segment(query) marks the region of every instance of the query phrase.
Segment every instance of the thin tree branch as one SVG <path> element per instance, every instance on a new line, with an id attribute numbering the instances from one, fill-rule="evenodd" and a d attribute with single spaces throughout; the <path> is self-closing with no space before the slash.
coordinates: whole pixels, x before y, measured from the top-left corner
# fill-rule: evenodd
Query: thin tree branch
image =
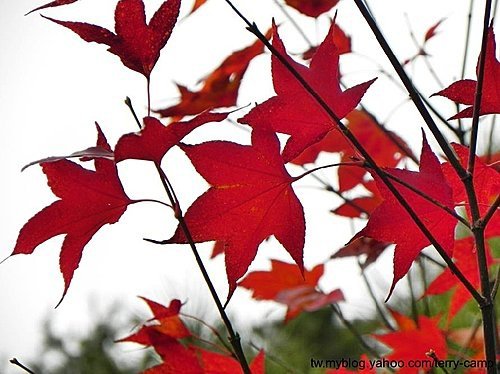
<path id="1" fill-rule="evenodd" d="M 14 365 L 18 366 L 19 367 L 25 371 L 30 374 L 35 374 L 35 372 L 31 370 L 31 369 L 24 365 L 20 362 L 16 359 L 18 358 L 12 358 L 9 362 Z"/>

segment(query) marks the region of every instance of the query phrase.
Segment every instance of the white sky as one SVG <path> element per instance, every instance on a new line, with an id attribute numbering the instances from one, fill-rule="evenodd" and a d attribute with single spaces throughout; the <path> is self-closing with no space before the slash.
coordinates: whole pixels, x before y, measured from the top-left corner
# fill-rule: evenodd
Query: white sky
<path id="1" fill-rule="evenodd" d="M 131 97 L 140 116 L 145 115 L 145 80 L 141 75 L 123 67 L 117 57 L 106 52 L 104 46 L 86 43 L 71 32 L 34 14 L 27 17 L 22 15 L 44 1 L 4 1 L 0 1 L 0 106 L 2 134 L 0 138 L 0 169 L 2 177 L 0 188 L 0 259 L 6 258 L 12 251 L 19 229 L 33 215 L 54 200 L 39 167 L 35 166 L 20 174 L 21 167 L 31 161 L 50 155 L 62 155 L 91 146 L 95 141 L 94 121 L 99 121 L 112 146 L 121 134 L 135 130 L 135 124 L 123 102 L 126 95 Z M 56 320 L 58 330 L 81 334 L 93 319 L 104 314 L 106 307 L 116 300 L 125 305 L 125 314 L 145 316 L 146 308 L 134 297 L 140 294 L 165 303 L 174 297 L 189 301 L 187 307 L 191 313 L 215 316 L 211 302 L 188 247 L 153 246 L 143 242 L 142 237 L 167 238 L 176 226 L 169 212 L 156 205 L 142 204 L 130 207 L 118 224 L 103 227 L 87 246 L 66 298 L 58 309 L 53 309 L 61 296 L 63 283 L 58 267 L 58 256 L 63 236 L 51 240 L 38 247 L 33 255 L 12 257 L 0 266 L 0 372 L 19 372 L 6 362 L 12 356 L 26 362 L 37 356 L 42 320 L 47 317 Z M 177 95 L 173 81 L 190 86 L 218 65 L 229 53 L 252 43 L 254 39 L 222 0 L 211 0 L 195 14 L 178 24 L 152 75 L 152 107 L 161 107 L 173 102 Z M 439 75 L 447 85 L 459 76 L 468 1 L 444 0 L 378 0 L 370 2 L 389 41 L 402 60 L 416 52 L 408 33 L 404 13 L 408 13 L 415 33 L 420 40 L 427 29 L 441 18 L 446 17 L 439 34 L 428 46 Z M 301 186 L 297 191 L 305 206 L 308 229 L 305 252 L 305 266 L 310 267 L 325 259 L 350 238 L 350 223 L 333 218 L 327 211 L 340 203 L 332 195 Z M 365 316 L 374 309 L 363 298 L 365 292 L 354 261 L 343 260 L 330 265 L 322 284 L 325 289 L 342 288 L 349 299 L 349 316 Z M 343 0 L 338 7 L 338 22 L 353 38 L 353 48 L 376 60 L 392 72 L 352 1 Z M 85 21 L 113 29 L 114 1 L 82 0 L 74 4 L 43 11 L 45 15 L 64 20 Z M 265 31 L 273 16 L 283 25 L 282 37 L 290 51 L 302 51 L 306 46 L 271 0 L 234 1 L 245 14 Z M 151 166 L 143 162 L 127 161 L 119 166 L 127 193 L 133 198 L 164 197 Z M 180 152 L 174 151 L 164 162 L 185 207 L 207 188 Z M 254 61 L 242 86 L 239 105 L 262 101 L 273 94 L 269 69 L 269 58 L 267 54 Z M 363 102 L 383 120 L 406 96 L 382 76 L 369 90 Z M 412 106 L 407 103 L 392 116 L 388 127 L 398 132 L 419 154 L 421 121 Z M 282 312 L 272 312 L 275 304 L 258 307 L 246 297 L 246 292 L 238 290 L 228 309 L 239 327 L 242 321 L 256 322 L 269 312 L 272 318 L 279 318 Z M 342 68 L 350 85 L 379 76 L 374 65 L 362 57 L 344 56 Z M 391 279 L 391 255 L 387 253 L 369 273 L 383 298 Z M 248 134 L 225 125 L 222 130 L 209 126 L 211 132 L 199 131 L 189 137 L 189 141 L 218 137 L 248 143 Z M 328 24 L 326 15 L 316 22 L 291 10 L 312 40 L 322 40 Z M 265 268 L 269 257 L 290 259 L 282 248 L 263 244 L 252 268 Z M 225 299 L 226 285 L 223 263 L 220 258 L 207 264 L 221 296 Z M 423 62 L 418 61 L 412 71 L 423 80 L 419 86 L 427 96 L 439 89 L 426 72 Z M 478 49 L 479 21 L 474 29 L 467 77 L 472 78 Z M 454 109 L 443 98 L 432 99 L 449 117 Z M 149 15 L 161 4 L 161 0 L 147 0 L 146 5 Z M 185 0 L 180 13 L 185 16 L 192 3 Z M 134 355 L 130 346 L 124 346 L 123 354 Z M 201 252 L 208 256 L 209 246 L 201 246 Z M 478 10 L 474 14 L 477 22 L 483 13 Z M 314 182 L 310 180 L 301 185 L 312 186 Z M 401 286 L 396 292 L 405 292 Z"/>

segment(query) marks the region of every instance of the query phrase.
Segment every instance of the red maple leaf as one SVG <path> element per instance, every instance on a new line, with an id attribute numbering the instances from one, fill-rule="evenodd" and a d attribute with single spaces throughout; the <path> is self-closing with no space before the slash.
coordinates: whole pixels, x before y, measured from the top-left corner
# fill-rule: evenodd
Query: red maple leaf
<path id="1" fill-rule="evenodd" d="M 351 242 L 345 246 L 339 249 L 336 253 L 331 256 L 332 259 L 339 258 L 366 255 L 366 258 L 362 264 L 362 267 L 365 268 L 369 265 L 377 260 L 377 259 L 389 245 L 391 243 L 384 242 L 380 242 L 371 238 L 361 237 Z"/>
<path id="2" fill-rule="evenodd" d="M 381 335 L 373 335 L 374 338 L 393 349 L 391 353 L 384 357 L 388 360 L 399 361 L 404 361 L 404 367 L 398 369 L 398 373 L 405 374 L 416 374 L 420 372 L 422 368 L 428 368 L 433 366 L 433 359 L 426 354 L 432 350 L 440 360 L 445 360 L 447 356 L 447 346 L 444 334 L 438 326 L 438 318 L 430 318 L 423 316 L 418 316 L 418 326 L 412 319 L 391 310 L 391 312 L 398 325 L 399 331 L 389 333 Z M 411 367 L 408 362 L 417 360 L 423 365 L 419 368 Z"/>
<path id="3" fill-rule="evenodd" d="M 425 295 L 438 295 L 453 289 L 453 294 L 451 300 L 451 304 L 448 310 L 448 321 L 450 321 L 472 297 L 470 293 L 452 272 L 448 267 L 427 287 Z M 454 252 L 454 257 L 455 263 L 459 268 L 463 274 L 476 289 L 480 286 L 479 272 L 477 262 L 476 250 L 474 246 L 474 241 L 472 237 L 466 237 L 455 242 Z M 493 260 L 488 246 L 487 249 L 487 262 L 491 265 Z"/>
<path id="4" fill-rule="evenodd" d="M 199 352 L 200 359 L 204 374 L 238 374 L 243 373 L 239 362 L 234 358 L 230 356 L 209 351 L 201 349 L 197 349 Z M 265 374 L 265 355 L 262 349 L 252 361 L 249 366 L 252 374 Z"/>
<path id="5" fill-rule="evenodd" d="M 403 140 L 391 131 L 385 130 L 378 124 L 376 119 L 369 112 L 358 110 L 354 110 L 346 116 L 348 122 L 347 126 L 354 135 L 379 166 L 384 167 L 395 167 L 405 155 L 400 152 L 402 147 L 408 154 L 412 154 L 409 148 Z M 321 151 L 330 152 L 341 152 L 341 162 L 347 162 L 351 161 L 353 157 L 358 158 L 362 158 L 355 149 L 345 137 L 336 131 L 331 131 L 319 142 L 309 147 L 291 162 L 300 165 L 307 163 L 314 162 Z M 367 172 L 364 168 L 342 165 L 338 167 L 339 185 L 339 191 L 343 192 L 353 188 L 363 181 L 363 178 Z M 395 143 L 396 141 L 400 146 Z"/>
<path id="6" fill-rule="evenodd" d="M 491 205 L 500 193 L 500 172 L 493 167 L 495 166 L 490 166 L 483 162 L 479 157 L 475 156 L 476 157 L 474 165 L 473 182 L 475 193 L 481 216 L 485 215 Z M 443 172 L 448 183 L 451 187 L 453 191 L 453 200 L 456 205 L 460 205 L 465 204 L 468 215 L 471 218 L 470 207 L 464 185 L 452 166 L 448 162 L 442 165 Z M 488 223 L 485 229 L 485 237 L 492 237 L 500 235 L 500 216 L 497 210 Z M 466 168 L 468 163 L 469 153 L 469 148 L 452 142 L 452 147 L 457 155 L 462 166 Z"/>
<path id="7" fill-rule="evenodd" d="M 286 171 L 280 152 L 280 144 L 275 134 L 268 129 L 255 129 L 252 133 L 252 146 L 245 146 L 225 141 L 215 141 L 193 146 L 184 145 L 182 147 L 200 175 L 204 177 L 212 187 L 195 201 L 186 212 L 185 219 L 195 243 L 216 240 L 225 242 L 225 260 L 229 286 L 229 299 L 236 287 L 236 281 L 243 275 L 254 258 L 260 243 L 273 234 L 289 253 L 302 270 L 303 266 L 302 258 L 305 233 L 305 225 L 303 209 L 291 186 L 294 179 Z M 188 243 L 184 233 L 179 226 L 172 237 L 164 243 Z"/>
<path id="8" fill-rule="evenodd" d="M 252 291 L 252 297 L 259 300 L 272 300 L 287 305 L 288 309 L 285 318 L 285 322 L 297 316 L 304 311 L 316 311 L 332 303 L 343 301 L 344 297 L 341 290 L 337 289 L 327 294 L 317 290 L 318 282 L 324 272 L 324 265 L 321 264 L 316 266 L 311 270 L 304 270 L 303 275 L 295 265 L 276 260 L 271 260 L 271 271 L 255 271 L 248 274 L 243 280 L 239 282 L 239 285 Z"/>
<path id="9" fill-rule="evenodd" d="M 334 7 L 340 0 L 285 0 L 286 4 L 296 9 L 303 14 L 312 17 L 316 18 L 320 15 L 328 11 Z"/>
<path id="10" fill-rule="evenodd" d="M 80 36 L 84 41 L 109 45 L 108 51 L 118 56 L 125 66 L 144 75 L 148 79 L 160 55 L 160 51 L 167 43 L 178 16 L 181 0 L 168 0 L 163 3 L 150 20 L 149 26 L 146 22 L 144 4 L 142 0 L 119 0 L 115 10 L 115 26 L 116 34 L 102 27 L 86 23 L 78 22 L 62 21 L 46 17 L 44 17 L 54 22 L 68 28 Z"/>
<path id="11" fill-rule="evenodd" d="M 26 15 L 28 15 L 36 11 L 51 7 L 56 7 L 73 3 L 79 0 L 55 0 L 43 5 L 36 8 L 32 10 L 25 14 Z"/>
<path id="12" fill-rule="evenodd" d="M 140 132 L 123 135 L 119 140 L 115 148 L 115 158 L 116 162 L 128 159 L 150 160 L 158 164 L 169 149 L 178 144 L 185 136 L 198 127 L 209 122 L 220 122 L 227 118 L 228 113 L 219 113 L 205 112 L 185 122 L 173 122 L 166 126 L 162 124 L 159 120 L 153 117 L 148 117 L 144 118 L 144 127 Z"/>
<path id="13" fill-rule="evenodd" d="M 20 232 L 12 255 L 21 254 L 31 254 L 37 246 L 55 236 L 66 234 L 62 247 L 60 257 L 60 267 L 64 280 L 65 286 L 61 302 L 68 289 L 74 273 L 79 264 L 84 247 L 102 226 L 117 222 L 125 211 L 128 205 L 135 202 L 127 197 L 120 182 L 114 161 L 102 158 L 95 158 L 95 171 L 88 170 L 73 162 L 66 160 L 41 163 L 42 168 L 47 177 L 49 186 L 54 194 L 61 199 L 43 209 L 29 220 L 23 227 Z M 111 149 L 97 124 L 98 137 L 97 146 L 111 152 Z"/>
<path id="14" fill-rule="evenodd" d="M 332 24 L 333 30 L 332 34 L 333 42 L 337 49 L 338 54 L 340 55 L 352 52 L 351 45 L 351 37 L 349 36 L 332 20 Z M 302 54 L 302 58 L 305 60 L 309 60 L 313 57 L 317 50 L 319 46 L 311 46 L 307 51 Z"/>
<path id="15" fill-rule="evenodd" d="M 132 342 L 147 346 L 151 346 L 156 347 L 160 345 L 165 341 L 181 339 L 191 336 L 191 333 L 180 318 L 179 313 L 182 305 L 179 299 L 172 300 L 167 308 L 162 305 L 146 298 L 140 297 L 147 303 L 153 314 L 152 318 L 147 321 L 151 324 L 144 325 L 135 333 L 125 338 L 118 340 L 118 342 Z"/>
<path id="16" fill-rule="evenodd" d="M 177 104 L 163 109 L 155 110 L 163 117 L 171 117 L 177 119 L 187 115 L 193 115 L 208 109 L 235 106 L 237 102 L 238 92 L 243 77 L 251 61 L 257 56 L 263 53 L 264 48 L 262 42 L 258 40 L 250 46 L 235 52 L 225 59 L 219 67 L 203 79 L 201 87 L 198 91 L 192 91 L 182 85 L 177 85 L 181 95 L 181 101 Z"/>
<path id="17" fill-rule="evenodd" d="M 355 235 L 353 239 L 365 236 L 381 241 L 395 243 L 394 266 L 394 276 L 388 297 L 389 298 L 397 282 L 408 272 L 411 265 L 422 249 L 431 244 L 428 240 L 390 191 L 377 175 L 373 173 L 379 191 L 384 200 L 371 215 L 366 227 Z M 450 209 L 454 208 L 451 189 L 448 185 L 441 170 L 441 165 L 429 146 L 424 134 L 419 172 L 397 169 L 385 169 L 386 172 L 403 181 L 436 200 Z M 454 231 L 457 221 L 445 211 L 417 194 L 403 185 L 393 182 L 393 184 L 444 250 L 451 256 L 454 240 Z"/>
<path id="18" fill-rule="evenodd" d="M 357 197 L 346 202 L 337 208 L 331 211 L 333 213 L 338 215 L 347 217 L 352 218 L 360 218 L 365 215 L 369 215 L 379 206 L 382 201 L 382 197 L 381 197 L 374 180 L 363 181 L 362 185 L 372 194 L 368 196 Z"/>
<path id="19" fill-rule="evenodd" d="M 488 31 L 485 66 L 482 95 L 480 106 L 480 115 L 500 113 L 500 98 L 499 94 L 500 90 L 500 64 L 495 55 L 496 51 L 496 45 L 494 31 L 491 25 Z M 443 90 L 433 95 L 443 96 L 457 103 L 464 104 L 469 106 L 449 119 L 470 118 L 473 116 L 473 107 L 477 81 L 469 79 L 465 79 L 455 82 Z"/>
<path id="20" fill-rule="evenodd" d="M 239 121 L 255 128 L 262 126 L 269 127 L 278 132 L 290 135 L 283 152 L 283 157 L 286 162 L 293 160 L 308 147 L 324 138 L 336 126 L 324 111 L 313 98 L 279 60 L 273 55 L 272 60 L 272 71 L 274 88 L 277 95 L 258 105 Z M 287 55 L 284 45 L 279 37 L 276 25 L 273 25 L 273 46 L 297 71 L 308 83 L 326 102 L 339 118 L 343 118 L 357 106 L 365 92 L 374 80 L 366 82 L 348 89 L 343 92 L 340 87 L 339 78 L 339 53 L 333 42 L 333 35 L 334 29 L 333 24 L 328 34 L 312 58 L 309 68 L 298 63 Z"/>

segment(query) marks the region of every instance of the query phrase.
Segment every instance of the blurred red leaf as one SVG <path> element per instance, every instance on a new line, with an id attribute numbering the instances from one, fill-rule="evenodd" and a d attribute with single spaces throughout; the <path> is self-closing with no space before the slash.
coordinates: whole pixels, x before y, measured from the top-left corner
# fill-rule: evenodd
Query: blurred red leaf
<path id="1" fill-rule="evenodd" d="M 425 295 L 438 295 L 453 289 L 451 303 L 448 312 L 448 323 L 455 316 L 468 301 L 472 299 L 472 295 L 451 271 L 448 267 L 427 287 Z M 477 264 L 477 259 L 476 250 L 474 246 L 474 240 L 471 236 L 455 241 L 455 246 L 453 251 L 454 257 L 454 261 L 463 274 L 476 289 L 480 286 L 479 272 Z M 489 247 L 487 245 L 487 260 L 490 265 L 494 263 L 491 255 Z"/>
<path id="2" fill-rule="evenodd" d="M 332 259 L 339 258 L 366 255 L 366 258 L 363 263 L 362 267 L 365 268 L 376 260 L 382 253 L 390 244 L 386 242 L 380 242 L 371 238 L 364 237 L 360 237 L 340 249 L 334 254 L 331 257 Z"/>
<path id="3" fill-rule="evenodd" d="M 364 215 L 369 215 L 381 204 L 383 200 L 377 188 L 376 184 L 374 180 L 363 181 L 363 186 L 372 194 L 369 196 L 363 196 L 352 199 L 333 210 L 331 212 L 335 214 L 351 218 L 360 218 Z"/>
<path id="4" fill-rule="evenodd" d="M 351 39 L 333 20 L 332 22 L 333 31 L 331 34 L 332 39 L 334 44 L 337 49 L 338 54 L 340 55 L 352 52 L 351 45 Z M 317 50 L 319 46 L 313 46 L 301 55 L 304 60 L 309 60 L 313 57 Z"/>
<path id="5" fill-rule="evenodd" d="M 398 373 L 405 374 L 416 374 L 420 372 L 422 368 L 415 368 L 409 365 L 409 361 L 413 361 L 418 360 L 423 365 L 420 367 L 431 367 L 433 363 L 433 359 L 426 354 L 432 350 L 441 361 L 447 359 L 447 346 L 444 334 L 438 326 L 438 318 L 430 318 L 423 316 L 418 316 L 418 325 L 411 319 L 394 311 L 390 311 L 398 324 L 399 331 L 372 336 L 377 340 L 391 348 L 392 352 L 385 357 L 385 359 L 397 361 L 401 360 L 405 363 L 404 367 L 398 369 Z"/>
<path id="6" fill-rule="evenodd" d="M 200 90 L 196 91 L 192 91 L 182 85 L 177 85 L 181 95 L 181 101 L 177 104 L 163 109 L 155 110 L 163 117 L 172 117 L 176 119 L 182 118 L 183 116 L 196 114 L 208 109 L 235 106 L 237 102 L 238 92 L 242 79 L 252 59 L 263 53 L 264 49 L 263 43 L 258 40 L 255 43 L 248 47 L 235 52 L 225 59 L 219 67 L 203 79 Z M 267 32 L 268 38 L 270 37 L 270 32 Z"/>
<path id="7" fill-rule="evenodd" d="M 116 34 L 102 27 L 86 23 L 78 22 L 62 21 L 46 17 L 45 18 L 70 29 L 86 41 L 109 45 L 108 51 L 118 56 L 125 66 L 144 75 L 148 79 L 160 55 L 160 51 L 167 43 L 178 16 L 181 0 L 168 0 L 163 3 L 150 20 L 149 26 L 146 22 L 144 4 L 142 0 L 119 0 L 115 10 L 115 26 Z"/>
<path id="8" fill-rule="evenodd" d="M 243 280 L 239 282 L 239 285 L 252 291 L 252 297 L 261 300 L 273 300 L 288 306 L 285 322 L 294 318 L 304 311 L 313 311 L 318 310 L 330 304 L 344 300 L 344 297 L 341 291 L 337 289 L 327 294 L 316 290 L 319 280 L 323 274 L 324 270 L 324 265 L 316 265 L 312 270 L 304 270 L 303 276 L 296 265 L 283 262 L 276 260 L 271 260 L 271 271 L 255 271 L 248 274 Z"/>
<path id="9" fill-rule="evenodd" d="M 285 0 L 286 4 L 294 8 L 303 14 L 315 18 L 333 8 L 340 0 Z"/>

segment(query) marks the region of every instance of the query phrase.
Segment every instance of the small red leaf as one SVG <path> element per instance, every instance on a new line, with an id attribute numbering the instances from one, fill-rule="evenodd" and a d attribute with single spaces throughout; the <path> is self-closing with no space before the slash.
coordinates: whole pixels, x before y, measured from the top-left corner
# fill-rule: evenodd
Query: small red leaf
<path id="1" fill-rule="evenodd" d="M 312 270 L 304 270 L 303 275 L 294 264 L 285 263 L 277 260 L 271 260 L 271 271 L 255 271 L 248 274 L 239 284 L 239 285 L 252 291 L 252 297 L 261 300 L 272 300 L 284 304 L 288 307 L 285 319 L 286 322 L 294 318 L 304 311 L 312 312 L 320 309 L 332 303 L 343 301 L 344 297 L 342 291 L 338 289 L 326 294 L 315 289 L 324 271 L 324 265 L 316 265 Z"/>
<path id="2" fill-rule="evenodd" d="M 399 331 L 372 336 L 377 340 L 392 348 L 392 352 L 384 358 L 388 360 L 398 361 L 400 360 L 404 362 L 404 367 L 398 369 L 398 373 L 407 374 L 417 374 L 421 369 L 415 368 L 408 362 L 417 360 L 423 365 L 420 367 L 431 367 L 433 364 L 433 359 L 426 354 L 432 350 L 441 361 L 447 358 L 447 346 L 444 334 L 438 326 L 438 318 L 430 318 L 423 316 L 418 316 L 418 325 L 411 319 L 393 311 L 392 313 L 398 323 Z"/>

